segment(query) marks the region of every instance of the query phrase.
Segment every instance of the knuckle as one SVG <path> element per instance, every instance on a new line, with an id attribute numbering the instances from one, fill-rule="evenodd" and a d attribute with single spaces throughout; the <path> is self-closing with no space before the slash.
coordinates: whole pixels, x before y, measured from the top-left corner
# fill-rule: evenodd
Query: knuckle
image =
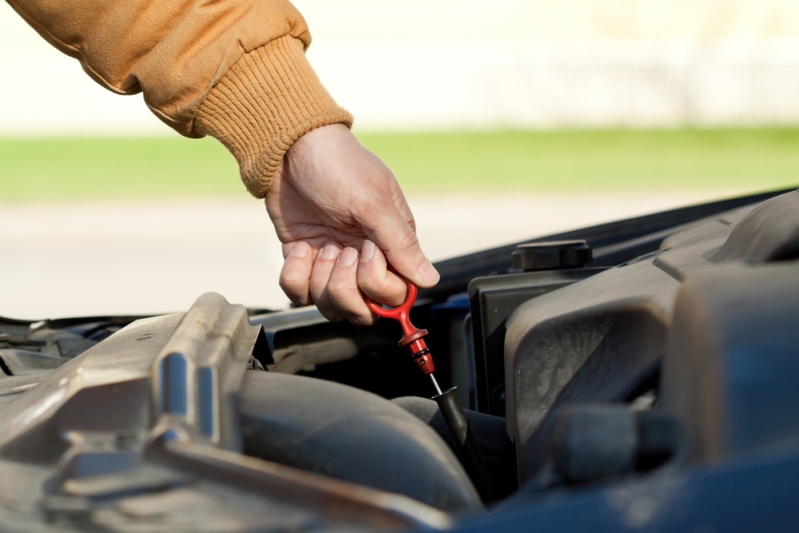
<path id="1" fill-rule="evenodd" d="M 317 308 L 324 317 L 328 320 L 332 322 L 339 322 L 344 320 L 344 316 L 329 302 L 322 300 L 316 302 Z"/>
<path id="2" fill-rule="evenodd" d="M 317 284 L 311 283 L 309 286 L 309 291 L 311 299 L 320 309 L 328 308 L 327 301 L 326 293 L 323 286 Z"/>
<path id="3" fill-rule="evenodd" d="M 414 233 L 409 231 L 403 231 L 401 236 L 397 237 L 397 247 L 393 250 L 396 254 L 401 255 L 416 254 L 419 249 L 419 243 L 418 239 Z M 424 259 L 421 259 L 422 262 Z"/>
<path id="4" fill-rule="evenodd" d="M 320 293 L 325 289 L 326 280 L 317 276 L 312 275 L 309 281 L 309 287 L 311 292 L 315 294 Z"/>
<path id="5" fill-rule="evenodd" d="M 405 302 L 406 296 L 405 292 L 404 291 L 400 292 L 394 292 L 386 296 L 386 300 L 388 305 L 396 307 L 401 305 Z"/>
<path id="6" fill-rule="evenodd" d="M 365 315 L 357 314 L 349 317 L 349 321 L 354 325 L 360 327 L 367 327 L 372 325 L 376 322 L 376 318 L 372 315 Z"/>
<path id="7" fill-rule="evenodd" d="M 369 276 L 365 275 L 357 281 L 362 290 L 370 296 L 377 295 L 382 295 L 386 290 L 388 286 L 387 280 L 374 276 Z"/>
<path id="8" fill-rule="evenodd" d="M 418 240 L 414 237 L 405 244 L 399 248 L 398 252 L 403 255 L 416 255 L 419 251 Z M 418 257 L 414 259 L 416 259 L 420 265 L 424 261 L 424 257 Z"/>
<path id="9" fill-rule="evenodd" d="M 297 272 L 292 269 L 288 268 L 284 268 L 279 277 L 279 282 L 282 286 L 295 287 L 303 285 L 304 282 L 307 283 L 309 277 L 301 275 L 302 273 Z"/>
<path id="10" fill-rule="evenodd" d="M 347 281 L 340 279 L 331 276 L 331 277 L 328 281 L 326 289 L 331 296 L 335 298 L 339 298 L 352 292 L 352 287 L 350 287 Z"/>
<path id="11" fill-rule="evenodd" d="M 359 280 L 359 286 L 368 297 L 391 306 L 396 306 L 400 305 L 404 302 L 406 294 L 406 286 L 398 277 L 388 271 L 385 276 L 379 277 L 365 276 Z"/>
<path id="12" fill-rule="evenodd" d="M 305 286 L 298 280 L 294 280 L 283 278 L 279 279 L 279 285 L 288 298 L 294 303 L 301 306 L 308 305 L 309 301 L 307 286 Z"/>
<path id="13" fill-rule="evenodd" d="M 299 294 L 294 293 L 290 293 L 284 290 L 284 292 L 291 302 L 296 305 L 301 307 L 309 305 L 311 303 L 310 298 L 300 296 Z"/>
<path id="14" fill-rule="evenodd" d="M 336 308 L 337 312 L 344 316 L 350 322 L 357 326 L 368 326 L 374 323 L 374 318 L 363 300 L 362 294 L 355 285 L 343 280 L 331 280 L 328 285 L 326 291 L 331 304 Z"/>
<path id="15" fill-rule="evenodd" d="M 345 320 L 344 316 L 337 312 L 329 310 L 324 311 L 320 309 L 320 311 L 327 320 L 331 322 L 341 322 Z"/>
<path id="16" fill-rule="evenodd" d="M 320 292 L 328 288 L 330 284 L 330 271 L 327 269 L 314 269 L 311 274 L 309 281 L 309 285 L 313 288 L 312 289 Z"/>

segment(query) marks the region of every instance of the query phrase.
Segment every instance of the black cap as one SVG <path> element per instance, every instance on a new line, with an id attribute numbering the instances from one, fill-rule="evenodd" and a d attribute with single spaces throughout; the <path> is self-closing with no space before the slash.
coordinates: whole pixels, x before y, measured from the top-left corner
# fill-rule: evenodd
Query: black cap
<path id="1" fill-rule="evenodd" d="M 520 244 L 512 254 L 512 269 L 527 271 L 579 268 L 592 261 L 592 250 L 585 240 L 571 240 L 567 241 L 560 241 L 538 242 Z"/>

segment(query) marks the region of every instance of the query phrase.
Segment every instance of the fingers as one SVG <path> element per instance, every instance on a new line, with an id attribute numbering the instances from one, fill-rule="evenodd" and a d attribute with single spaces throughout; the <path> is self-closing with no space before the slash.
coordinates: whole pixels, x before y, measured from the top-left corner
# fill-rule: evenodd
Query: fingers
<path id="1" fill-rule="evenodd" d="M 409 224 L 392 204 L 390 208 L 382 210 L 368 225 L 375 229 L 367 233 L 379 248 L 385 251 L 389 263 L 402 275 L 418 286 L 428 288 L 437 284 L 441 277 L 422 251 L 415 233 Z"/>
<path id="2" fill-rule="evenodd" d="M 344 319 L 343 315 L 339 312 L 331 300 L 328 291 L 328 284 L 337 260 L 342 251 L 342 247 L 336 243 L 328 242 L 321 248 L 313 265 L 309 281 L 309 288 L 312 300 L 316 305 L 319 310 L 328 320 L 335 321 L 340 321 Z"/>
<path id="3" fill-rule="evenodd" d="M 311 295 L 309 289 L 309 282 L 314 262 L 314 255 L 312 247 L 304 241 L 297 242 L 286 256 L 279 280 L 280 287 L 293 303 L 300 306 L 311 304 Z"/>
<path id="4" fill-rule="evenodd" d="M 375 301 L 393 307 L 401 305 L 406 298 L 407 290 L 404 280 L 389 270 L 386 256 L 371 240 L 364 240 L 360 254 L 353 247 L 344 248 L 335 242 L 327 242 L 316 253 L 313 246 L 304 241 L 297 242 L 288 252 L 280 276 L 280 285 L 291 301 L 297 305 L 316 304 L 323 316 L 332 321 L 348 320 L 357 325 L 372 325 L 376 319 L 365 304 L 361 291 Z"/>
<path id="5" fill-rule="evenodd" d="M 346 319 L 356 325 L 364 326 L 373 324 L 376 318 L 369 310 L 358 287 L 357 276 L 359 253 L 355 248 L 342 248 L 338 243 L 328 242 L 321 248 L 313 264 L 308 281 L 308 288 L 311 300 L 328 320 L 339 321 Z"/>
<path id="6" fill-rule="evenodd" d="M 348 247 L 344 249 L 338 257 L 328 282 L 327 293 L 331 302 L 337 310 L 352 323 L 359 326 L 365 326 L 373 324 L 376 318 L 368 308 L 359 289 L 357 280 L 359 260 L 359 253 L 356 249 Z"/>
<path id="7" fill-rule="evenodd" d="M 373 242 L 365 240 L 362 247 L 357 273 L 357 284 L 366 295 L 378 302 L 393 307 L 401 305 L 406 297 L 407 287 L 404 281 L 395 274 L 387 270 L 387 264 L 385 256 L 381 250 L 377 248 Z"/>

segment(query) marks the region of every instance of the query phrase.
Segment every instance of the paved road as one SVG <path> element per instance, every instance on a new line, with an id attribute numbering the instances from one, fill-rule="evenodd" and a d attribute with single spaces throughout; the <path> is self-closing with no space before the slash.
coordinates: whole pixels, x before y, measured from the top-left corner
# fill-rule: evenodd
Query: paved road
<path id="1" fill-rule="evenodd" d="M 203 291 L 218 291 L 231 301 L 255 307 L 281 308 L 288 303 L 276 283 L 282 261 L 279 244 L 259 201 L 239 199 L 126 203 L 46 204 L 0 204 L 0 315 L 19 318 L 37 318 L 101 314 L 155 313 L 186 309 Z M 421 242 L 431 259 L 436 260 L 505 243 L 725 196 L 720 192 L 646 193 L 574 195 L 457 196 L 411 198 Z"/>

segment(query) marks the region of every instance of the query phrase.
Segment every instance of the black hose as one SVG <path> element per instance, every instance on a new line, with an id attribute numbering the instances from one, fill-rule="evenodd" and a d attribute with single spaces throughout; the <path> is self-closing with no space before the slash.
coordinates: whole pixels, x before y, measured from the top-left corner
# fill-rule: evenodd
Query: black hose
<path id="1" fill-rule="evenodd" d="M 456 393 L 457 387 L 453 387 L 432 398 L 437 403 L 447 425 L 449 429 L 455 438 L 462 453 L 464 467 L 472 480 L 482 499 L 486 503 L 494 502 L 499 498 L 494 482 L 482 456 L 479 452 L 475 441 L 470 429 L 468 420 Z"/>

